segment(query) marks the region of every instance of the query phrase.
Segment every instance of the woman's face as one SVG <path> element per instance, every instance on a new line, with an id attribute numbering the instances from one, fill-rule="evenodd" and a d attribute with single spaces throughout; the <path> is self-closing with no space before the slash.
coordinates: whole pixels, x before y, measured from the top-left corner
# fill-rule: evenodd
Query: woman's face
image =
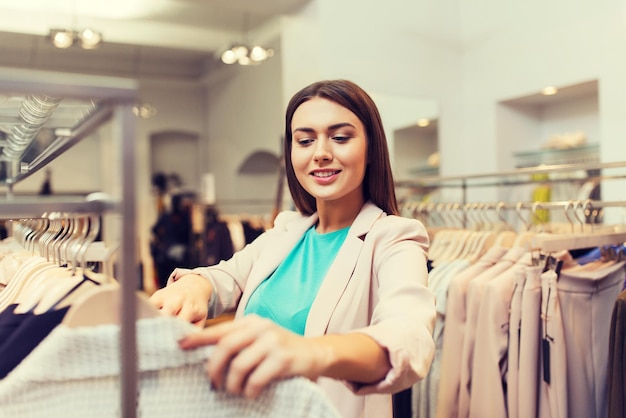
<path id="1" fill-rule="evenodd" d="M 328 99 L 316 97 L 299 106 L 294 113 L 291 124 L 292 136 L 292 144 L 291 157 L 295 175 L 302 187 L 318 201 L 335 202 L 357 199 L 362 203 L 363 199 L 362 183 L 367 165 L 367 140 L 364 127 L 356 115 L 346 108 Z"/>

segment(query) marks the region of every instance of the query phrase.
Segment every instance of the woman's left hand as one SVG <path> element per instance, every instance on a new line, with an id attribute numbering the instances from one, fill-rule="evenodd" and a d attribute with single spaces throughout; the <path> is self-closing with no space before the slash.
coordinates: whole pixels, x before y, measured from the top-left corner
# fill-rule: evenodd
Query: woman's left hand
<path id="1" fill-rule="evenodd" d="M 315 380 L 320 376 L 329 353 L 323 344 L 313 338 L 305 338 L 281 327 L 269 320 L 255 315 L 249 315 L 233 321 L 218 323 L 186 337 L 179 342 L 181 348 L 190 349 L 205 345 L 216 345 L 207 364 L 208 375 L 214 388 L 237 394 L 242 394 L 249 398 L 256 398 L 267 385 L 276 380 L 294 376 L 302 376 Z"/>

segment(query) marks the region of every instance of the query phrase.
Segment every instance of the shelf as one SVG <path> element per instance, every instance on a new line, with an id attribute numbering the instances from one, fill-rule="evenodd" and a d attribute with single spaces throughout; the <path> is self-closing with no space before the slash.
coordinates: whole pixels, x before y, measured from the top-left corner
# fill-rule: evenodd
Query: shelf
<path id="1" fill-rule="evenodd" d="M 419 166 L 421 167 L 416 167 L 409 170 L 409 173 L 413 175 L 428 176 L 435 176 L 439 175 L 439 168 L 437 167 L 425 166 Z"/>
<path id="2" fill-rule="evenodd" d="M 475 181 L 488 179 L 495 181 L 497 185 L 502 185 L 513 184 L 517 179 L 529 177 L 534 174 L 569 173 L 582 170 L 588 171 L 618 169 L 622 169 L 626 167 L 626 161 L 618 161 L 620 162 L 600 163 L 572 164 L 561 164 L 522 168 L 512 170 L 489 173 L 482 173 L 458 176 L 442 176 L 424 177 L 417 179 L 400 180 L 396 181 L 396 186 L 403 187 L 427 186 L 432 187 L 464 187 L 468 185 L 483 185 Z"/>
<path id="3" fill-rule="evenodd" d="M 560 149 L 547 149 L 516 152 L 512 154 L 515 158 L 517 168 L 534 167 L 545 165 L 564 164 L 595 163 L 599 162 L 599 144 L 590 144 L 574 148 Z"/>

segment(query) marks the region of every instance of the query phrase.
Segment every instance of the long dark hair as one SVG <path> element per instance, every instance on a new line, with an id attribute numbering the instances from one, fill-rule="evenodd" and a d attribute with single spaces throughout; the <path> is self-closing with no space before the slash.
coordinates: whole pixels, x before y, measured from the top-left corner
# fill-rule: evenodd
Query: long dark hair
<path id="1" fill-rule="evenodd" d="M 298 210 L 307 216 L 317 211 L 315 198 L 311 195 L 301 186 L 296 177 L 291 159 L 292 141 L 291 123 L 296 109 L 305 102 L 315 97 L 319 97 L 330 100 L 346 108 L 355 114 L 364 125 L 368 147 L 368 162 L 363 181 L 363 192 L 366 201 L 370 200 L 388 214 L 399 214 L 396 197 L 386 137 L 380 115 L 377 106 L 368 94 L 356 84 L 347 80 L 327 80 L 314 83 L 297 92 L 291 99 L 286 110 L 284 144 L 285 171 L 291 195 Z"/>

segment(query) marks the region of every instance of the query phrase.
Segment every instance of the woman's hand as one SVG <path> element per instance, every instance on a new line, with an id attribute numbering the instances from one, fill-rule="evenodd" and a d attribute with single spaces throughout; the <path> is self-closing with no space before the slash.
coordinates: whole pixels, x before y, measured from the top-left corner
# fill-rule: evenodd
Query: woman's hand
<path id="1" fill-rule="evenodd" d="M 233 321 L 223 322 L 209 327 L 180 341 L 181 348 L 190 349 L 205 345 L 215 345 L 207 366 L 208 375 L 214 388 L 237 394 L 242 394 L 249 398 L 256 398 L 267 385 L 276 380 L 294 376 L 302 376 L 314 379 L 320 376 L 328 356 L 327 348 L 313 339 L 303 337 L 283 328 L 268 320 L 254 315 L 249 315 Z"/>
<path id="2" fill-rule="evenodd" d="M 172 274 L 167 286 L 156 291 L 149 299 L 163 314 L 171 316 L 177 316 L 196 325 L 203 326 L 208 314 L 208 302 L 213 290 L 209 281 L 205 278 L 197 274 L 189 273 L 189 270 L 181 269 L 176 269 Z"/>

